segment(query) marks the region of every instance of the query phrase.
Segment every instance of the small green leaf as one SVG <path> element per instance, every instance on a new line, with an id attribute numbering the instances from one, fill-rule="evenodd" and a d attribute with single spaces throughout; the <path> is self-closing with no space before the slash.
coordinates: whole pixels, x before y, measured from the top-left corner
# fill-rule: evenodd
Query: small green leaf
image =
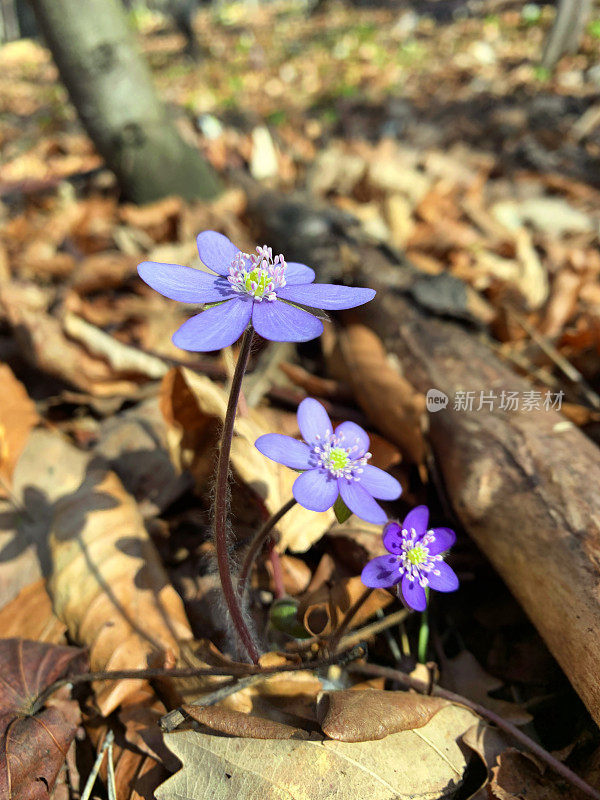
<path id="1" fill-rule="evenodd" d="M 342 524 L 352 515 L 352 511 L 348 508 L 340 496 L 339 495 L 333 507 L 333 509 L 338 523 Z"/>
<path id="2" fill-rule="evenodd" d="M 278 630 L 291 636 L 298 639 L 310 638 L 310 634 L 297 618 L 297 613 L 298 603 L 291 598 L 284 598 L 274 602 L 270 610 L 270 621 L 272 626 Z"/>

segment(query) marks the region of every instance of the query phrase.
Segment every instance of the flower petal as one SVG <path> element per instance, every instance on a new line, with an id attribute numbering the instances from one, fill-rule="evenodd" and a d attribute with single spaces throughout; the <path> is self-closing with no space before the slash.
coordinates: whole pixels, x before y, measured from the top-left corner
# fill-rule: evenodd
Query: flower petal
<path id="1" fill-rule="evenodd" d="M 309 267 L 301 263 L 295 262 L 287 262 L 285 276 L 287 285 L 308 284 L 313 282 L 315 278 L 315 272 Z"/>
<path id="2" fill-rule="evenodd" d="M 441 528 L 434 528 L 433 532 L 435 536 L 435 540 L 430 544 L 428 544 L 428 550 L 431 555 L 436 555 L 447 551 L 456 542 L 456 535 L 454 531 L 448 528 L 443 527 Z"/>
<path id="3" fill-rule="evenodd" d="M 410 532 L 411 529 L 415 529 L 418 539 L 427 532 L 427 526 L 429 518 L 429 512 L 428 507 L 424 505 L 420 505 L 411 510 L 407 515 L 402 523 L 402 527 Z"/>
<path id="4" fill-rule="evenodd" d="M 138 273 L 144 282 L 164 296 L 177 301 L 187 303 L 209 303 L 222 301 L 234 295 L 229 282 L 220 277 L 186 266 L 153 262 L 143 262 L 138 265 Z"/>
<path id="5" fill-rule="evenodd" d="M 401 534 L 402 528 L 397 522 L 390 522 L 384 527 L 383 536 L 383 543 L 385 547 L 390 553 L 399 554 L 402 552 L 402 544 L 404 540 Z"/>
<path id="6" fill-rule="evenodd" d="M 255 442 L 256 448 L 265 456 L 279 463 L 294 469 L 306 470 L 310 468 L 309 460 L 310 462 L 311 451 L 307 444 L 285 435 L 279 434 L 266 434 L 259 437 Z"/>
<path id="7" fill-rule="evenodd" d="M 367 464 L 362 468 L 362 472 L 359 476 L 359 483 L 375 498 L 387 500 L 394 500 L 398 498 L 402 492 L 402 488 L 399 482 L 386 472 L 374 466 Z"/>
<path id="8" fill-rule="evenodd" d="M 427 574 L 428 583 L 431 588 L 437 591 L 444 592 L 448 592 L 455 591 L 459 586 L 459 581 L 454 571 L 449 565 L 442 561 L 435 564 L 435 570 L 439 571 L 441 575 L 436 575 L 433 570 Z"/>
<path id="9" fill-rule="evenodd" d="M 362 582 L 367 586 L 373 588 L 383 588 L 390 587 L 398 583 L 402 578 L 402 573 L 399 568 L 398 561 L 394 556 L 387 555 L 374 558 L 363 569 L 361 575 Z"/>
<path id="10" fill-rule="evenodd" d="M 308 510 L 317 511 L 324 511 L 332 507 L 338 496 L 338 488 L 336 480 L 326 471 L 318 469 L 310 469 L 299 476 L 294 483 L 292 488 L 293 494 L 298 503 Z"/>
<path id="11" fill-rule="evenodd" d="M 319 319 L 304 310 L 279 301 L 263 301 L 254 303 L 252 319 L 256 332 L 264 338 L 273 341 L 308 341 L 321 335 L 323 331 L 323 324 Z"/>
<path id="12" fill-rule="evenodd" d="M 352 308 L 363 304 L 371 300 L 377 294 L 374 290 L 367 288 L 356 288 L 326 284 L 311 284 L 289 285 L 289 280 L 287 285 L 277 291 L 278 297 L 315 308 L 329 310 L 336 310 Z"/>
<path id="13" fill-rule="evenodd" d="M 368 451 L 370 444 L 369 436 L 364 429 L 352 421 L 346 421 L 337 426 L 335 433 L 337 437 L 342 437 L 344 441 L 339 444 L 344 447 L 356 445 L 358 449 L 352 456 L 353 459 L 362 457 L 363 454 Z"/>
<path id="14" fill-rule="evenodd" d="M 332 432 L 332 424 L 328 415 L 325 409 L 321 403 L 315 399 L 307 397 L 299 404 L 297 411 L 297 418 L 300 431 L 305 441 L 309 444 L 313 444 L 317 439 L 317 437 L 323 437 Z"/>
<path id="15" fill-rule="evenodd" d="M 382 524 L 386 522 L 388 518 L 386 513 L 360 483 L 356 481 L 351 481 L 340 478 L 338 482 L 340 494 L 349 509 L 355 514 L 362 519 L 377 524 Z"/>
<path id="16" fill-rule="evenodd" d="M 189 319 L 176 331 L 172 338 L 174 344 L 184 350 L 202 352 L 217 350 L 233 344 L 242 334 L 250 321 L 252 309 L 251 301 L 241 297 L 236 298 L 212 307 Z"/>
<path id="17" fill-rule="evenodd" d="M 427 604 L 427 597 L 424 588 L 416 581 L 410 581 L 407 576 L 404 576 L 402 580 L 401 588 L 404 601 L 409 607 L 417 611 L 425 611 Z"/>
<path id="18" fill-rule="evenodd" d="M 197 237 L 197 245 L 200 259 L 204 265 L 218 274 L 224 276 L 229 275 L 229 267 L 234 257 L 239 250 L 227 237 L 220 233 L 208 230 L 200 233 Z"/>

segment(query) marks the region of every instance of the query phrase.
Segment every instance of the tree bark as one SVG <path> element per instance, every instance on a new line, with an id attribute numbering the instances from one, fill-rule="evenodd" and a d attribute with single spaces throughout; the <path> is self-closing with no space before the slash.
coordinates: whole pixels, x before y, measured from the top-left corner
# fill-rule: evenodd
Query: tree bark
<path id="1" fill-rule="evenodd" d="M 124 195 L 133 202 L 146 203 L 171 194 L 180 195 L 186 199 L 215 197 L 220 191 L 219 181 L 211 168 L 194 149 L 183 141 L 156 95 L 148 67 L 137 53 L 120 0 L 32 0 L 38 23 L 52 52 L 61 76 L 86 130 L 109 168 L 115 172 Z"/>
<path id="2" fill-rule="evenodd" d="M 391 250 L 370 243 L 336 211 L 331 212 L 288 199 L 269 195 L 258 198 L 252 205 L 255 217 L 263 223 L 264 240 L 291 259 L 308 263 L 317 269 L 317 281 L 354 266 L 357 282 L 377 289 L 376 298 L 359 312 L 383 339 L 389 351 L 399 356 L 404 373 L 421 393 L 435 387 L 450 396 L 448 408 L 429 414 L 429 439 L 453 506 L 464 527 L 490 560 L 534 623 L 596 721 L 600 723 L 600 499 L 600 449 L 557 411 L 476 411 L 455 411 L 451 400 L 457 390 L 480 392 L 531 391 L 531 384 L 508 368 L 471 329 L 436 317 L 432 302 L 427 311 L 414 300 L 414 296 L 428 297 L 418 289 L 422 277 Z"/>
<path id="3" fill-rule="evenodd" d="M 542 59 L 542 66 L 551 70 L 564 54 L 576 52 L 578 48 L 583 31 L 591 11 L 591 0 L 560 0 L 554 23 L 546 42 Z"/>

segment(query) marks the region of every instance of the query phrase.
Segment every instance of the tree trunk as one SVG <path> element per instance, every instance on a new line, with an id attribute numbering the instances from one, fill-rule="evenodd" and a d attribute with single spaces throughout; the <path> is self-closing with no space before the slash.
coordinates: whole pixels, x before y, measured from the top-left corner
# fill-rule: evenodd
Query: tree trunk
<path id="1" fill-rule="evenodd" d="M 5 42 L 11 41 L 19 37 L 19 29 L 14 0 L 0 0 L 0 41 Z"/>
<path id="2" fill-rule="evenodd" d="M 215 197 L 220 192 L 220 183 L 211 168 L 194 149 L 183 141 L 156 95 L 148 67 L 137 53 L 120 0 L 32 0 L 38 23 L 51 50 L 65 84 L 87 132 L 109 168 L 115 172 L 124 195 L 136 203 L 149 202 L 171 194 L 180 195 L 186 199 Z"/>
<path id="3" fill-rule="evenodd" d="M 566 53 L 573 53 L 578 49 L 583 30 L 591 11 L 591 0 L 560 0 L 554 23 L 546 42 L 542 59 L 542 65 L 548 69 L 552 69 L 558 60 Z"/>
<path id="4" fill-rule="evenodd" d="M 262 227 L 260 237 L 290 258 L 316 267 L 318 282 L 354 268 L 358 284 L 377 289 L 376 299 L 362 308 L 347 314 L 368 321 L 400 361 L 413 386 L 423 394 L 433 387 L 450 397 L 447 407 L 429 415 L 429 439 L 457 517 L 497 570 L 525 610 L 593 716 L 600 725 L 600 496 L 600 451 L 590 439 L 556 410 L 491 410 L 486 405 L 479 412 L 477 399 L 471 410 L 455 410 L 452 398 L 459 389 L 479 399 L 480 392 L 516 391 L 521 397 L 534 387 L 499 360 L 477 334 L 459 324 L 436 318 L 436 302 L 442 315 L 468 316 L 461 307 L 460 282 L 454 279 L 456 291 L 448 292 L 448 276 L 423 276 L 385 246 L 372 245 L 340 211 L 269 193 L 251 197 L 250 214 Z M 446 301 L 454 301 L 454 312 Z"/>

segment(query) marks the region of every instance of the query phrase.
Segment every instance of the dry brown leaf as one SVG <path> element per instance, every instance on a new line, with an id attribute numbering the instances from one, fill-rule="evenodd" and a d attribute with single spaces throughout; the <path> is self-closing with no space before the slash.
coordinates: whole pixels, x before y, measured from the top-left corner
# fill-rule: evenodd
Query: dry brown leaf
<path id="1" fill-rule="evenodd" d="M 242 738 L 265 739 L 307 739 L 309 735 L 306 731 L 274 720 L 258 717 L 235 710 L 217 706 L 202 706 L 185 704 L 181 707 L 191 718 L 214 731 Z"/>
<path id="2" fill-rule="evenodd" d="M 426 425 L 425 408 L 425 398 L 412 387 L 388 361 L 382 342 L 376 334 L 364 325 L 352 324 L 340 331 L 338 342 L 339 351 L 343 360 L 343 375 L 350 383 L 360 406 L 373 425 L 393 442 L 399 446 L 403 454 L 411 463 L 422 464 L 426 454 L 426 446 L 423 434 Z"/>
<path id="3" fill-rule="evenodd" d="M 2 483 L 10 485 L 14 469 L 32 429 L 39 421 L 39 416 L 22 383 L 16 379 L 10 368 L 4 364 L 0 364 L 0 384 L 2 388 L 0 395 L 0 497 L 4 490 Z"/>
<path id="4" fill-rule="evenodd" d="M 161 666 L 176 659 L 179 652 L 179 641 L 193 638 L 181 599 L 169 583 L 134 501 L 125 491 L 119 479 L 100 462 L 92 462 L 88 467 L 85 479 L 77 490 L 57 501 L 54 507 L 50 537 L 52 572 L 49 583 L 57 616 L 64 621 L 73 640 L 89 648 L 92 670 L 131 669 Z M 104 714 L 111 713 L 126 696 L 139 689 L 140 680 L 102 683 L 96 687 L 98 705 Z"/>
<path id="5" fill-rule="evenodd" d="M 378 741 L 354 743 L 331 740 L 311 741 L 243 739 L 234 737 L 213 736 L 193 731 L 182 731 L 165 735 L 166 744 L 184 764 L 183 769 L 155 790 L 158 800 L 297 800 L 324 800 L 335 796 L 337 800 L 353 800 L 366 796 L 373 800 L 440 800 L 453 796 L 462 778 L 467 761 L 456 740 L 474 722 L 475 716 L 466 709 L 450 706 L 440 711 L 424 728 L 396 733 Z"/>
<path id="6" fill-rule="evenodd" d="M 75 735 L 80 719 L 78 704 L 70 700 L 67 687 L 54 694 L 41 710 L 33 715 L 32 707 L 36 698 L 57 680 L 86 670 L 87 663 L 85 653 L 77 648 L 12 638 L 0 640 L 0 662 L 2 666 L 2 679 L 0 683 L 0 799 L 5 800 L 48 800 L 57 775 L 64 761 L 67 750 Z"/>
<path id="7" fill-rule="evenodd" d="M 186 369 L 176 368 L 166 375 L 162 385 L 161 407 L 167 421 L 171 424 L 170 445 L 179 466 L 190 466 L 198 483 L 205 483 L 212 474 L 218 433 L 225 414 L 227 399 L 226 393 L 210 379 Z M 254 445 L 257 437 L 272 431 L 258 411 L 251 408 L 246 416 L 237 416 L 231 452 L 231 463 L 236 474 L 264 504 L 272 515 L 292 496 L 292 484 L 297 476 L 295 472 L 262 456 Z M 333 511 L 318 513 L 309 511 L 297 504 L 284 517 L 277 526 L 281 536 L 278 548 L 283 551 L 288 548 L 295 552 L 304 552 L 325 533 L 334 518 Z"/>
<path id="8" fill-rule="evenodd" d="M 442 708 L 448 706 L 448 701 L 438 697 L 420 695 L 412 692 L 371 689 L 360 690 L 351 689 L 339 691 L 324 692 L 318 700 L 317 715 L 323 731 L 329 738 L 347 742 L 357 742 L 381 739 L 393 733 L 424 727 Z"/>
<path id="9" fill-rule="evenodd" d="M 297 615 L 306 629 L 311 635 L 320 636 L 328 635 L 338 628 L 345 614 L 364 592 L 365 587 L 359 576 L 336 581 L 332 586 L 326 584 L 299 599 L 299 605 Z M 394 599 L 390 593 L 383 589 L 375 589 L 361 606 L 350 622 L 350 629 L 357 627 L 372 616 L 380 609 L 387 607 Z"/>
<path id="10" fill-rule="evenodd" d="M 66 626 L 55 615 L 52 608 L 52 602 L 46 588 L 45 580 L 39 579 L 19 592 L 17 596 L 0 610 L 0 639 L 16 637 L 54 644 L 66 644 Z"/>

